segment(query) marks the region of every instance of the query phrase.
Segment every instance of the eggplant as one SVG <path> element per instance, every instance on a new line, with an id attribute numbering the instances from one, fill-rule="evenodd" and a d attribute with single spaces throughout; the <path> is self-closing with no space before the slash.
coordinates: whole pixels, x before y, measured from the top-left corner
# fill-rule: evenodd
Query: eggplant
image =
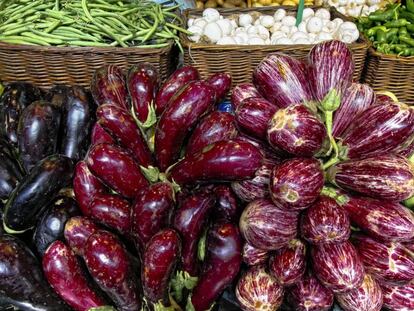
<path id="1" fill-rule="evenodd" d="M 99 124 L 119 142 L 120 146 L 126 149 L 137 162 L 139 164 L 145 167 L 147 167 L 154 164 L 151 153 L 145 138 L 141 132 L 132 116 L 128 112 L 117 106 L 113 105 L 101 105 L 96 112 Z"/>
<path id="2" fill-rule="evenodd" d="M 405 157 L 409 158 L 413 156 L 414 154 L 414 140 L 412 143 L 399 152 L 397 153 Z"/>
<path id="3" fill-rule="evenodd" d="M 407 159 L 401 156 L 389 154 L 391 155 L 386 155 L 347 161 L 340 163 L 330 167 L 327 173 L 328 180 L 332 183 L 344 189 L 354 191 L 367 196 L 382 200 L 399 201 L 407 199 L 414 195 L 414 168 Z"/>
<path id="4" fill-rule="evenodd" d="M 95 123 L 95 124 L 92 129 L 91 136 L 91 145 L 101 144 L 102 143 L 115 144 L 115 140 L 114 139 L 109 133 L 104 130 L 102 126 L 98 123 Z"/>
<path id="5" fill-rule="evenodd" d="M 266 270 L 264 266 L 255 266 L 248 269 L 240 278 L 237 284 L 235 292 L 237 299 L 239 302 L 242 310 L 249 311 L 255 311 L 259 309 L 264 310 L 278 310 L 282 303 L 284 292 L 284 288 L 275 282 L 275 279 Z"/>
<path id="6" fill-rule="evenodd" d="M 69 307 L 62 301 L 55 294 L 44 279 L 40 266 L 35 256 L 25 244 L 15 237 L 6 234 L 0 236 L 0 264 L 2 268 L 0 270 L 0 306 L 12 306 L 23 311 L 70 311 Z"/>
<path id="7" fill-rule="evenodd" d="M 333 244 L 323 244 L 311 247 L 311 252 L 312 266 L 316 276 L 320 280 L 322 284 L 336 293 L 341 293 L 349 291 L 362 284 L 365 272 L 363 264 L 354 246 L 348 241 L 343 243 Z"/>
<path id="8" fill-rule="evenodd" d="M 394 285 L 383 283 L 381 285 L 381 289 L 383 293 L 384 299 L 384 307 L 390 310 L 395 311 L 407 311 L 414 310 L 414 284 L 400 285 Z"/>
<path id="9" fill-rule="evenodd" d="M 189 66 L 185 66 L 176 70 L 165 82 L 158 92 L 155 99 L 155 103 L 156 115 L 160 116 L 168 105 L 173 96 L 178 93 L 178 91 L 192 81 L 200 80 L 200 76 L 198 70 L 194 67 Z"/>
<path id="10" fill-rule="evenodd" d="M 225 221 L 235 223 L 237 223 L 241 214 L 242 210 L 242 205 L 238 204 L 237 199 L 234 193 L 231 188 L 227 185 L 217 185 L 213 190 L 216 197 L 216 203 L 214 209 L 213 218 L 217 221 Z"/>
<path id="11" fill-rule="evenodd" d="M 71 218 L 66 222 L 64 230 L 64 235 L 66 242 L 70 247 L 73 252 L 77 255 L 83 257 L 84 253 L 85 246 L 87 241 L 92 234 L 96 232 L 100 229 L 96 223 L 89 219 L 85 217 L 80 216 L 76 216 Z"/>
<path id="12" fill-rule="evenodd" d="M 341 307 L 346 311 L 352 311 L 356 310 L 365 311 L 381 311 L 383 304 L 383 294 L 379 284 L 371 275 L 365 274 L 363 282 L 360 286 L 348 292 L 336 295 L 336 299 Z"/>
<path id="13" fill-rule="evenodd" d="M 155 154 L 159 168 L 164 171 L 178 159 L 185 137 L 196 124 L 200 117 L 210 109 L 214 102 L 214 92 L 212 88 L 207 82 L 201 81 L 194 81 L 187 84 L 183 90 L 178 95 L 172 99 L 160 118 L 155 133 Z"/>
<path id="14" fill-rule="evenodd" d="M 294 284 L 300 281 L 303 277 L 305 273 L 306 269 L 306 248 L 305 244 L 301 241 L 297 239 L 292 239 L 286 247 L 277 251 L 270 259 L 269 264 L 269 269 L 270 273 L 275 279 L 278 284 L 282 286 L 289 286 Z"/>
<path id="15" fill-rule="evenodd" d="M 74 168 L 74 164 L 72 160 L 62 155 L 52 155 L 39 162 L 32 170 L 29 175 L 25 176 L 12 193 L 6 205 L 3 222 L 4 228 L 8 233 L 20 233 L 29 230 L 34 226 L 38 216 L 47 207 L 48 203 L 56 197 L 61 189 L 66 186 L 71 182 Z"/>
<path id="16" fill-rule="evenodd" d="M 307 75 L 308 71 L 308 65 L 304 62 L 280 53 L 271 53 L 266 56 L 259 64 L 253 73 L 253 82 L 260 94 L 276 106 L 283 108 L 293 104 L 312 101 L 313 99 Z"/>
<path id="17" fill-rule="evenodd" d="M 227 287 L 234 281 L 239 272 L 242 261 L 241 251 L 242 249 L 242 241 L 237 226 L 229 223 L 214 224 L 208 231 L 206 243 L 206 254 L 200 276 L 197 284 L 192 293 L 191 297 L 188 302 L 187 309 L 192 305 L 195 311 L 204 311 L 209 309 L 213 303 L 224 290 Z"/>
<path id="18" fill-rule="evenodd" d="M 269 144 L 265 141 L 260 140 L 256 138 L 249 136 L 243 133 L 239 133 L 237 139 L 241 141 L 249 143 L 258 148 L 261 153 L 262 153 L 263 159 L 263 164 L 268 164 L 266 165 L 274 166 L 282 162 L 282 159 L 286 157 L 288 155 L 281 150 L 277 150 L 273 148 L 271 148 Z"/>
<path id="19" fill-rule="evenodd" d="M 17 130 L 20 117 L 24 109 L 32 103 L 41 99 L 42 93 L 40 89 L 29 83 L 21 82 L 16 82 L 7 85 L 4 90 L 0 98 L 0 133 L 7 143 L 14 147 L 17 147 L 18 139 Z"/>
<path id="20" fill-rule="evenodd" d="M 71 88 L 70 86 L 63 84 L 56 84 L 45 93 L 44 99 L 49 102 L 54 106 L 59 109 L 60 109 L 64 106 Z"/>
<path id="21" fill-rule="evenodd" d="M 256 147 L 249 143 L 238 140 L 231 140 L 227 141 L 220 141 L 207 146 L 200 151 L 186 157 L 175 165 L 170 171 L 169 177 L 179 184 L 190 184 L 195 182 L 221 180 L 219 181 L 231 181 L 247 179 L 253 177 L 256 171 L 262 165 L 262 154 Z"/>
<path id="22" fill-rule="evenodd" d="M 201 150 L 206 146 L 213 143 L 223 140 L 227 140 L 234 139 L 238 135 L 238 131 L 236 127 L 235 121 L 235 117 L 231 114 L 225 112 L 213 111 L 201 120 L 194 130 L 189 139 L 188 143 L 186 147 L 186 155 L 190 155 Z"/>
<path id="23" fill-rule="evenodd" d="M 115 65 L 105 65 L 96 70 L 92 79 L 90 88 L 94 100 L 97 105 L 110 104 L 116 105 L 125 109 L 129 109 L 128 100 L 128 93 L 124 74 L 121 68 Z"/>
<path id="24" fill-rule="evenodd" d="M 69 305 L 76 311 L 87 311 L 92 308 L 96 308 L 107 305 L 104 299 L 100 297 L 88 283 L 77 257 L 75 255 L 67 245 L 60 241 L 54 241 L 46 250 L 42 261 L 43 271 L 49 283 L 58 295 Z"/>
<path id="25" fill-rule="evenodd" d="M 345 210 L 344 210 L 336 203 L 334 199 L 324 196 L 319 196 L 321 197 L 302 214 L 300 226 L 302 237 L 311 244 L 340 243 L 347 241 L 349 238 L 351 233 L 350 220 Z"/>
<path id="26" fill-rule="evenodd" d="M 322 121 L 312 112 L 308 108 L 302 104 L 293 104 L 288 107 L 278 110 L 269 120 L 267 130 L 267 139 L 270 145 L 276 149 L 280 149 L 295 156 L 311 157 L 317 153 L 322 149 L 323 143 L 327 135 L 325 127 Z"/>
<path id="27" fill-rule="evenodd" d="M 86 162 L 90 170 L 108 186 L 127 198 L 134 198 L 142 188 L 148 186 L 148 182 L 140 170 L 139 166 L 129 154 L 121 148 L 114 145 L 106 144 L 99 144 L 91 147 L 86 158 Z"/>
<path id="28" fill-rule="evenodd" d="M 243 101 L 248 98 L 253 97 L 262 97 L 259 92 L 252 83 L 242 83 L 233 88 L 231 96 L 231 102 L 234 106 L 237 110 L 237 108 L 241 103 Z"/>
<path id="29" fill-rule="evenodd" d="M 57 149 L 59 129 L 61 118 L 61 112 L 55 107 L 49 103 L 44 101 L 36 101 L 27 107 L 22 113 L 19 122 L 17 131 L 18 139 L 19 153 L 20 159 L 26 172 L 30 172 L 31 170 L 38 162 L 46 157 L 55 153 Z"/>
<path id="30" fill-rule="evenodd" d="M 242 254 L 244 263 L 250 266 L 254 266 L 264 264 L 268 261 L 270 255 L 269 251 L 259 249 L 254 247 L 248 243 L 245 243 L 243 247 Z"/>
<path id="31" fill-rule="evenodd" d="M 215 95 L 216 102 L 218 103 L 223 100 L 230 89 L 231 87 L 232 82 L 232 78 L 230 74 L 226 73 L 216 73 L 212 75 L 205 81 L 213 88 Z"/>
<path id="32" fill-rule="evenodd" d="M 290 240 L 296 237 L 297 231 L 298 213 L 281 209 L 276 206 L 268 199 L 260 199 L 252 202 L 247 205 L 240 218 L 239 226 L 242 235 L 246 242 L 259 249 L 273 251 L 288 245 Z"/>
<path id="33" fill-rule="evenodd" d="M 124 246 L 116 236 L 109 232 L 101 230 L 92 234 L 87 241 L 85 247 L 84 257 L 86 265 L 90 274 L 99 286 L 110 298 L 114 303 L 118 310 L 123 311 L 140 310 L 141 306 L 141 297 L 138 285 L 138 278 L 134 271 L 134 264 Z"/>
<path id="34" fill-rule="evenodd" d="M 33 244 L 35 245 L 37 253 L 42 257 L 50 244 L 57 240 L 62 240 L 64 236 L 64 231 L 65 225 L 69 218 L 80 215 L 80 211 L 76 203 L 72 198 L 66 197 L 57 197 L 52 203 L 50 207 L 43 214 L 36 226 L 33 236 Z"/>
<path id="35" fill-rule="evenodd" d="M 16 161 L 9 155 L 8 150 L 3 150 L 3 147 L 0 151 L 0 199 L 4 200 L 8 198 L 11 193 L 17 185 L 23 178 L 23 174 L 20 167 L 19 163 Z"/>
<path id="36" fill-rule="evenodd" d="M 314 158 L 294 158 L 285 161 L 274 167 L 270 179 L 270 196 L 275 205 L 283 209 L 295 211 L 296 210 L 302 210 L 308 207 L 318 199 L 324 184 L 324 174 L 321 162 Z"/>

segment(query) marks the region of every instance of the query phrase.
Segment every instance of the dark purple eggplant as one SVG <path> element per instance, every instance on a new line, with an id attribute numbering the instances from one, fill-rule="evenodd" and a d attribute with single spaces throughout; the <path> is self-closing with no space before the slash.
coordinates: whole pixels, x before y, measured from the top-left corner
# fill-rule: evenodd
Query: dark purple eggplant
<path id="1" fill-rule="evenodd" d="M 195 311 L 204 311 L 209 309 L 213 303 L 224 290 L 227 287 L 234 281 L 239 272 L 242 261 L 242 242 L 238 228 L 234 225 L 229 223 L 216 224 L 211 227 L 207 233 L 206 250 L 206 254 L 201 273 L 197 284 L 192 293 L 189 303 L 191 303 Z"/>
<path id="2" fill-rule="evenodd" d="M 297 231 L 298 213 L 281 209 L 274 205 L 273 202 L 268 199 L 260 199 L 249 203 L 243 212 L 240 219 L 239 225 L 242 236 L 249 244 L 259 249 L 266 250 L 276 250 L 288 245 L 289 241 L 296 237 Z"/>
<path id="3" fill-rule="evenodd" d="M 63 303 L 48 285 L 44 278 L 38 262 L 34 255 L 26 245 L 15 237 L 8 235 L 0 235 L 0 306 L 12 306 L 20 310 L 29 311 L 66 311 L 70 310 L 67 305 Z"/>
<path id="4" fill-rule="evenodd" d="M 231 87 L 232 81 L 231 75 L 226 73 L 216 73 L 212 75 L 205 81 L 213 88 L 213 89 L 215 93 L 215 98 L 217 103 L 224 99 Z"/>
<path id="5" fill-rule="evenodd" d="M 59 109 L 62 108 L 67 100 L 68 94 L 70 92 L 71 88 L 70 86 L 63 84 L 57 84 L 48 90 L 44 97 L 45 100 L 49 102 L 54 106 Z"/>
<path id="6" fill-rule="evenodd" d="M 384 306 L 387 310 L 398 311 L 407 311 L 414 310 L 414 284 L 400 285 L 394 285 L 382 283 L 381 288 L 383 295 Z"/>
<path id="7" fill-rule="evenodd" d="M 29 172 L 38 162 L 46 157 L 55 153 L 57 149 L 58 137 L 61 118 L 61 112 L 55 107 L 49 103 L 44 101 L 37 101 L 28 106 L 22 113 L 19 121 L 17 134 L 18 136 L 19 156 L 25 170 Z"/>
<path id="8" fill-rule="evenodd" d="M 284 292 L 284 288 L 277 283 L 271 274 L 267 272 L 264 266 L 257 266 L 251 267 L 240 278 L 237 284 L 235 292 L 237 299 L 240 304 L 242 310 L 246 311 L 269 310 L 278 310 L 282 303 Z"/>
<path id="9" fill-rule="evenodd" d="M 80 216 L 76 216 L 69 219 L 66 223 L 64 230 L 64 236 L 67 243 L 75 254 L 80 256 L 84 256 L 84 249 L 87 241 L 91 235 L 100 229 L 95 222 L 85 217 Z"/>
<path id="10" fill-rule="evenodd" d="M 39 162 L 32 170 L 29 175 L 25 176 L 12 193 L 6 205 L 3 224 L 6 231 L 10 233 L 23 232 L 33 227 L 39 215 L 58 194 L 60 190 L 71 182 L 74 168 L 74 164 L 72 160 L 62 155 L 52 155 Z"/>
<path id="11" fill-rule="evenodd" d="M 92 129 L 91 136 L 91 145 L 94 145 L 104 143 L 114 144 L 115 142 L 114 138 L 102 128 L 102 127 L 99 123 L 95 123 L 95 124 Z"/>
<path id="12" fill-rule="evenodd" d="M 321 162 L 314 158 L 295 158 L 287 160 L 276 166 L 273 169 L 270 180 L 270 193 L 272 201 L 281 208 L 294 211 L 295 210 L 304 210 L 317 200 L 320 194 L 324 184 L 324 174 Z"/>
<path id="13" fill-rule="evenodd" d="M 214 102 L 214 92 L 211 86 L 207 83 L 203 81 L 194 81 L 187 84 L 185 88 L 175 97 L 171 101 L 162 115 L 157 125 L 155 136 L 155 154 L 160 169 L 164 171 L 177 160 L 185 138 L 190 131 L 196 124 L 200 117 L 211 108 Z"/>
<path id="14" fill-rule="evenodd" d="M 399 201 L 407 199 L 414 195 L 414 167 L 407 159 L 401 156 L 391 155 L 386 155 L 347 161 L 335 165 L 329 168 L 327 175 L 330 182 L 344 189 L 354 191 L 364 195 L 379 199 L 395 201 Z"/>
<path id="15" fill-rule="evenodd" d="M 230 140 L 228 141 L 221 141 L 208 145 L 200 151 L 186 157 L 175 165 L 171 170 L 169 175 L 171 179 L 180 184 L 190 184 L 195 182 L 221 180 L 219 181 L 231 181 L 247 179 L 253 177 L 256 171 L 262 165 L 262 155 L 258 148 L 249 143 L 238 140 Z"/>
<path id="16" fill-rule="evenodd" d="M 259 92 L 252 83 L 243 83 L 238 85 L 232 90 L 231 98 L 231 102 L 234 106 L 236 110 L 241 103 L 241 102 L 248 98 L 253 97 L 262 97 Z"/>
<path id="17" fill-rule="evenodd" d="M 231 188 L 227 185 L 217 185 L 213 190 L 216 197 L 216 202 L 214 210 L 213 217 L 216 221 L 225 221 L 235 223 L 237 223 L 243 208 L 237 201 L 237 199 L 234 193 Z"/>
<path id="18" fill-rule="evenodd" d="M 189 139 L 188 143 L 186 147 L 186 155 L 190 155 L 196 152 L 202 150 L 206 146 L 213 143 L 217 142 L 221 140 L 229 140 L 235 138 L 238 134 L 238 132 L 235 123 L 235 118 L 232 114 L 225 112 L 213 111 L 208 115 L 200 121 L 200 122 L 195 128 Z"/>
<path id="19" fill-rule="evenodd" d="M 8 198 L 11 193 L 17 185 L 23 178 L 23 174 L 20 167 L 19 163 L 13 159 L 13 158 L 8 152 L 8 150 L 3 150 L 3 147 L 0 151 L 0 199 L 4 200 Z"/>
<path id="20" fill-rule="evenodd" d="M 43 256 L 48 246 L 57 240 L 62 240 L 64 236 L 64 230 L 67 220 L 71 217 L 80 215 L 80 211 L 76 203 L 72 198 L 66 197 L 57 197 L 48 208 L 42 216 L 37 224 L 33 237 L 33 242 L 39 255 Z"/>
<path id="21" fill-rule="evenodd" d="M 139 191 L 148 185 L 148 182 L 140 170 L 139 166 L 129 154 L 121 148 L 114 145 L 106 144 L 99 144 L 91 147 L 86 158 L 86 162 L 90 170 L 110 187 L 118 192 L 122 195 L 128 198 L 133 198 L 138 195 Z"/>
<path id="22" fill-rule="evenodd" d="M 270 255 L 269 251 L 259 249 L 254 247 L 248 243 L 245 243 L 242 250 L 243 262 L 250 266 L 260 265 L 261 264 L 265 264 L 268 260 Z"/>
<path id="23" fill-rule="evenodd" d="M 263 164 L 266 164 L 272 166 L 272 167 L 281 162 L 282 162 L 283 157 L 284 159 L 287 155 L 287 154 L 280 150 L 276 150 L 273 148 L 271 148 L 267 141 L 260 140 L 256 138 L 246 135 L 243 133 L 239 133 L 237 139 L 251 144 L 258 148 L 262 154 L 263 158 Z"/>

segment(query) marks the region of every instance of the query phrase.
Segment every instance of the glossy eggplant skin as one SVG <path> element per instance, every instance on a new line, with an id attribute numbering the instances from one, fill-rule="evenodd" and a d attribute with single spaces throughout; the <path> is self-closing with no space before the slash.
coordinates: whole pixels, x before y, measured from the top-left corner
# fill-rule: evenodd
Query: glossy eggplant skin
<path id="1" fill-rule="evenodd" d="M 64 231 L 65 225 L 68 219 L 74 216 L 80 215 L 80 210 L 76 203 L 72 198 L 66 197 L 57 197 L 43 214 L 36 226 L 33 236 L 33 242 L 39 255 L 43 256 L 48 246 L 57 240 L 62 240 L 64 236 Z"/>
<path id="2" fill-rule="evenodd" d="M 243 247 L 242 254 L 244 263 L 250 266 L 261 265 L 259 264 L 264 264 L 268 261 L 270 254 L 268 251 L 259 249 L 254 247 L 248 243 L 246 242 Z"/>
<path id="3" fill-rule="evenodd" d="M 216 221 L 225 221 L 235 223 L 237 223 L 239 218 L 242 211 L 242 206 L 238 203 L 235 195 L 231 188 L 227 185 L 218 185 L 212 190 L 215 194 L 216 198 L 216 202 L 213 216 Z"/>
<path id="4" fill-rule="evenodd" d="M 251 97 L 262 97 L 259 92 L 252 83 L 242 83 L 233 88 L 231 96 L 231 102 L 234 106 L 237 110 L 237 108 L 241 103 L 244 100 Z"/>
<path id="5" fill-rule="evenodd" d="M 66 311 L 70 310 L 54 293 L 47 283 L 44 278 L 38 262 L 34 255 L 26 245 L 15 237 L 6 234 L 0 236 L 0 260 L 2 268 L 0 272 L 0 306 L 4 306 L 11 305 L 25 311 Z"/>
<path id="6" fill-rule="evenodd" d="M 87 241 L 92 234 L 96 232 L 100 229 L 98 225 L 93 221 L 83 216 L 76 216 L 71 218 L 66 222 L 64 230 L 64 235 L 66 242 L 70 247 L 73 252 L 77 255 L 83 257 L 84 253 L 84 249 Z"/>
<path id="7" fill-rule="evenodd" d="M 191 302 L 195 311 L 203 311 L 208 310 L 217 298 L 224 290 L 228 286 L 233 282 L 239 272 L 242 261 L 242 240 L 237 226 L 229 223 L 214 224 L 209 230 L 207 234 L 206 255 L 198 282 L 192 293 Z"/>
<path id="8" fill-rule="evenodd" d="M 45 100 L 49 102 L 54 106 L 57 108 L 61 108 L 65 103 L 67 99 L 68 94 L 70 91 L 71 87 L 67 85 L 63 84 L 57 84 L 47 91 L 44 97 Z"/>
<path id="9" fill-rule="evenodd" d="M 91 136 L 91 145 L 94 145 L 104 143 L 114 144 L 115 142 L 114 138 L 108 133 L 107 133 L 99 123 L 95 123 L 92 129 Z"/>
<path id="10" fill-rule="evenodd" d="M 384 307 L 390 310 L 397 311 L 409 311 L 414 309 L 414 284 L 400 285 L 393 285 L 385 283 L 381 283 L 381 289 L 383 293 L 384 297 Z"/>
<path id="11" fill-rule="evenodd" d="M 10 194 L 14 189 L 23 177 L 23 174 L 20 167 L 19 163 L 16 161 L 9 155 L 8 150 L 4 150 L 3 147 L 0 151 L 0 199 L 4 200 L 8 198 Z"/>
<path id="12" fill-rule="evenodd" d="M 231 88 L 232 80 L 231 75 L 226 73 L 216 73 L 212 75 L 206 80 L 207 81 L 213 89 L 215 93 L 215 98 L 217 103 L 224 99 L 227 93 L 230 89 Z"/>
<path id="13" fill-rule="evenodd" d="M 33 167 L 38 162 L 46 157 L 55 153 L 57 149 L 59 129 L 61 120 L 61 111 L 51 104 L 45 101 L 37 101 L 28 106 L 22 113 L 19 121 L 17 134 L 18 134 L 19 157 L 26 172 L 30 172 Z"/>
<path id="14" fill-rule="evenodd" d="M 15 188 L 6 204 L 3 223 L 6 231 L 13 232 L 23 232 L 33 227 L 38 216 L 47 206 L 50 201 L 57 195 L 60 190 L 71 182 L 73 174 L 74 164 L 72 160 L 62 155 L 52 155 L 39 162 L 32 170 L 29 175 L 26 175 L 19 185 Z"/>

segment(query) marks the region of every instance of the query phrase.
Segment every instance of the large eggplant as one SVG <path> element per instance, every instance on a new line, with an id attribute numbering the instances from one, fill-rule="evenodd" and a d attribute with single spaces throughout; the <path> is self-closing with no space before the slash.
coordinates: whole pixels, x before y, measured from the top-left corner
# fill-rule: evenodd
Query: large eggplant
<path id="1" fill-rule="evenodd" d="M 270 145 L 266 142 L 253 137 L 247 135 L 243 133 L 239 133 L 238 140 L 243 141 L 249 143 L 253 145 L 259 149 L 263 156 L 263 164 L 267 164 L 273 166 L 283 161 L 281 160 L 287 156 L 287 154 L 280 150 L 276 150 L 276 149 L 270 147 Z"/>
<path id="2" fill-rule="evenodd" d="M 97 224 L 88 218 L 81 216 L 76 216 L 69 219 L 66 223 L 64 230 L 64 236 L 67 243 L 75 254 L 79 256 L 84 256 L 84 249 L 87 241 L 91 235 L 100 229 Z"/>
<path id="3" fill-rule="evenodd" d="M 233 88 L 231 96 L 231 102 L 236 109 L 240 104 L 242 101 L 248 98 L 253 97 L 262 97 L 258 91 L 253 84 L 249 83 L 242 83 Z"/>
<path id="4" fill-rule="evenodd" d="M 213 214 L 214 221 L 226 221 L 234 223 L 237 223 L 238 220 L 242 211 L 243 206 L 239 204 L 235 195 L 231 188 L 227 185 L 217 185 L 213 190 L 216 197 L 216 202 Z"/>
<path id="5" fill-rule="evenodd" d="M 57 150 L 58 138 L 61 116 L 61 112 L 56 107 L 49 103 L 44 101 L 36 101 L 27 107 L 23 112 L 20 118 L 18 126 L 18 136 L 19 156 L 25 170 L 28 172 L 41 160 L 47 156 L 54 154 Z"/>
<path id="6" fill-rule="evenodd" d="M 107 143 L 111 144 L 115 143 L 115 141 L 113 137 L 107 132 L 103 129 L 103 128 L 99 123 L 95 123 L 95 124 L 92 129 L 91 136 L 91 145 L 94 145 L 103 143 Z"/>
<path id="7" fill-rule="evenodd" d="M 61 155 L 52 155 L 39 162 L 14 190 L 6 204 L 3 222 L 4 227 L 7 232 L 23 232 L 33 227 L 39 214 L 43 211 L 54 197 L 58 194 L 60 190 L 71 182 L 73 173 L 74 165 L 73 161 L 65 156 Z"/>
<path id="8" fill-rule="evenodd" d="M 409 198 L 414 195 L 414 167 L 406 158 L 396 155 L 384 155 L 370 158 L 366 158 L 355 160 L 351 160 L 343 162 L 329 168 L 327 176 L 330 182 L 344 189 L 354 191 L 374 198 L 395 201 L 400 201 Z"/>
<path id="9" fill-rule="evenodd" d="M 401 286 L 383 283 L 381 285 L 381 289 L 383 293 L 384 299 L 384 307 L 390 310 L 395 311 L 409 311 L 414 310 L 414 284 L 400 285 Z"/>
<path id="10" fill-rule="evenodd" d="M 289 241 L 295 237 L 297 233 L 297 229 L 298 213 L 281 209 L 273 204 L 269 199 L 259 199 L 248 204 L 241 216 L 239 224 L 241 233 L 246 241 L 254 247 L 264 250 L 276 250 L 288 245 Z"/>
<path id="11" fill-rule="evenodd" d="M 10 194 L 14 189 L 23 177 L 23 174 L 20 167 L 19 163 L 13 159 L 13 157 L 9 154 L 8 150 L 4 150 L 6 146 L 0 150 L 0 199 L 4 200 L 8 198 Z"/>
<path id="12" fill-rule="evenodd" d="M 231 87 L 232 82 L 232 78 L 230 74 L 221 72 L 222 73 L 216 73 L 210 76 L 206 81 L 213 88 L 215 95 L 215 99 L 217 103 L 218 103 L 223 100 L 230 89 Z"/>
<path id="13" fill-rule="evenodd" d="M 244 263 L 250 266 L 260 265 L 261 264 L 265 264 L 268 260 L 270 255 L 269 251 L 259 249 L 254 247 L 248 243 L 245 243 L 243 247 L 242 254 Z"/>

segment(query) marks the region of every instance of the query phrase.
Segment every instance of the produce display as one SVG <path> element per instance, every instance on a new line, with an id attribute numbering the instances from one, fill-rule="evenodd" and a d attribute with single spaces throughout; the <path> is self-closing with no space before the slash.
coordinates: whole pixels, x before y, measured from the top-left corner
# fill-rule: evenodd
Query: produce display
<path id="1" fill-rule="evenodd" d="M 246 8 L 247 6 L 247 1 L 245 0 L 197 0 L 196 3 L 196 8 L 200 9 L 209 8 L 216 8 L 220 7 L 225 8 Z"/>
<path id="2" fill-rule="evenodd" d="M 299 4 L 299 0 L 252 0 L 252 7 L 274 6 L 280 6 L 278 5 L 289 6 L 298 6 Z M 314 0 L 305 0 L 304 3 L 305 5 L 310 6 L 315 5 Z"/>
<path id="3" fill-rule="evenodd" d="M 336 8 L 339 12 L 347 16 L 355 17 L 356 18 L 362 16 L 366 16 L 373 12 L 383 8 L 391 1 L 377 0 L 321 0 L 317 1 L 317 5 L 331 6 Z"/>

